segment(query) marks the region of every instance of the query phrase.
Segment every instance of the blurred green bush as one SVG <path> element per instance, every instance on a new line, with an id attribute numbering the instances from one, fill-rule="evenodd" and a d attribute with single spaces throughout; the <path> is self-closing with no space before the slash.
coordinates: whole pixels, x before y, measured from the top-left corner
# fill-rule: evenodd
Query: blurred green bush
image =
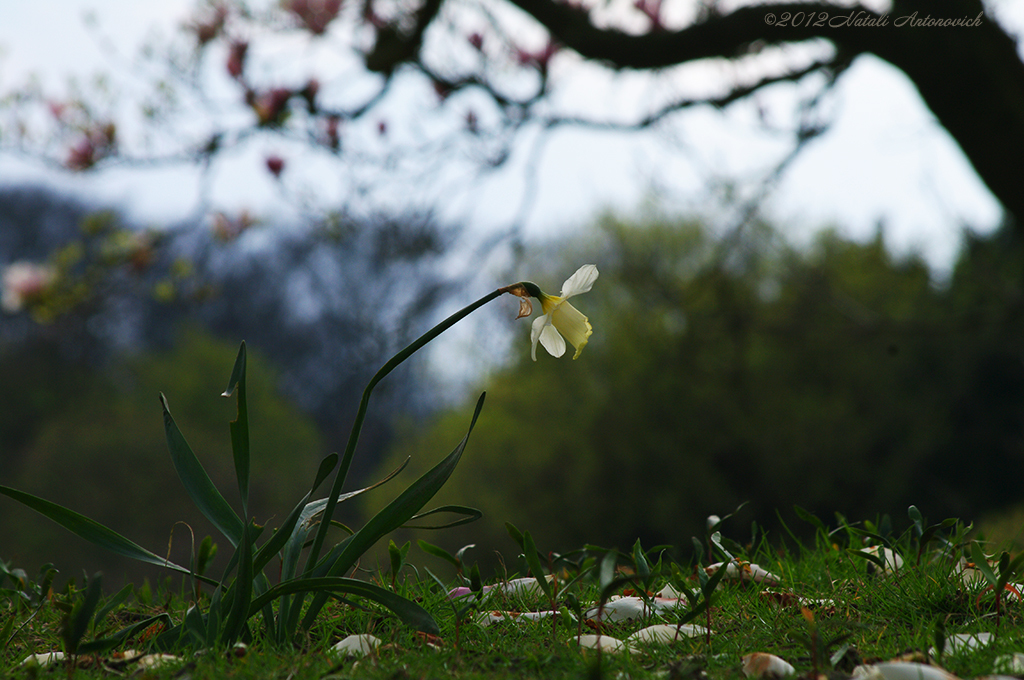
<path id="1" fill-rule="evenodd" d="M 756 522 L 781 533 L 776 511 L 799 531 L 791 506 L 798 503 L 828 521 L 838 511 L 855 521 L 886 513 L 901 519 L 912 502 L 930 517 L 961 516 L 966 520 L 1021 498 L 1017 481 L 1024 471 L 1024 256 L 1011 233 L 983 239 L 967 235 L 961 258 L 947 281 L 936 281 L 920 258 L 893 258 L 880 237 L 859 244 L 824 231 L 809 248 L 793 248 L 762 222 L 717 239 L 698 222 L 655 219 L 636 226 L 608 216 L 582 240 L 544 248 L 566 256 L 524 258 L 537 269 L 521 273 L 550 291 L 582 262 L 596 262 L 602 276 L 577 306 L 589 317 L 595 332 L 579 360 L 529 359 L 528 324 L 521 321 L 508 365 L 486 378 L 487 408 L 479 423 L 474 446 L 437 500 L 464 503 L 484 510 L 484 521 L 427 538 L 450 549 L 477 543 L 469 558 L 488 560 L 492 550 L 516 553 L 503 528 L 506 521 L 533 532 L 541 550 L 570 550 L 588 542 L 627 548 L 639 537 L 645 547 L 661 544 L 689 545 L 691 535 L 702 535 L 707 515 L 728 513 L 744 500 L 753 502 L 734 522 Z M 467 405 L 460 405 L 430 427 L 414 423 L 381 467 L 381 474 L 411 455 L 410 476 L 433 460 L 428 454 L 457 437 Z M 732 536 L 742 538 L 744 524 L 733 524 Z"/>
<path id="2" fill-rule="evenodd" d="M 169 459 L 158 394 L 165 393 L 176 421 L 228 502 L 238 502 L 227 422 L 235 418 L 235 401 L 219 396 L 226 386 L 225 366 L 230 366 L 237 351 L 237 341 L 221 341 L 195 328 L 185 328 L 170 350 L 117 359 L 99 370 L 69 360 L 43 340 L 7 350 L 0 357 L 0 479 L 2 483 L 57 502 L 101 522 L 155 552 L 187 565 L 192 536 L 183 522 L 193 529 L 196 545 L 213 530 L 186 496 Z M 307 491 L 323 447 L 312 421 L 276 392 L 277 382 L 269 362 L 258 354 L 249 361 L 249 404 L 252 426 L 252 487 L 250 507 L 259 524 L 283 519 L 297 498 Z M 31 570 L 46 562 L 54 562 L 65 578 L 103 569 L 108 587 L 116 587 L 123 576 L 133 581 L 167 575 L 161 570 L 118 558 L 67 533 L 57 525 L 7 499 L 0 499 L 0 557 Z"/>

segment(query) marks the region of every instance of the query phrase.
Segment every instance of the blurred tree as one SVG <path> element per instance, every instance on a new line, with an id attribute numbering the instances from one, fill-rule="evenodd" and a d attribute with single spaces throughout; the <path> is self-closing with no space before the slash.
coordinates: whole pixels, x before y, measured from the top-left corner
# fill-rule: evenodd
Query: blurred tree
<path id="1" fill-rule="evenodd" d="M 315 418 L 323 433 L 326 447 L 342 450 L 362 390 L 370 376 L 388 358 L 429 325 L 456 279 L 442 267 L 455 232 L 438 225 L 429 215 L 380 216 L 360 222 L 339 220 L 330 236 L 299 226 L 273 228 L 254 225 L 230 243 L 189 223 L 158 233 L 141 230 L 112 211 L 102 211 L 37 188 L 0 189 L 0 262 L 23 263 L 41 260 L 59 274 L 17 307 L 0 312 L 0 349 L 45 338 L 48 356 L 63 372 L 76 363 L 98 369 L 126 354 L 171 346 L 183 318 L 234 342 L 243 339 L 273 359 L 282 392 Z M 430 395 L 393 386 L 411 375 L 401 368 L 398 377 L 381 385 L 365 426 L 364 443 L 375 450 L 382 449 L 389 432 L 390 410 L 421 411 L 430 403 Z M 359 457 L 354 472 L 361 475 L 376 459 Z M 30 360 L 42 371 L 42 354 L 35 353 Z"/>
<path id="2" fill-rule="evenodd" d="M 227 423 L 236 416 L 234 401 L 219 396 L 226 386 L 237 349 L 194 328 L 183 331 L 174 350 L 116 360 L 104 374 L 62 361 L 50 343 L 41 340 L 0 351 L 0 479 L 2 483 L 57 502 L 101 522 L 160 555 L 171 549 L 172 559 L 188 561 L 191 534 L 183 522 L 194 529 L 196 541 L 217 533 L 194 507 L 177 479 L 167 449 L 157 393 L 164 392 L 180 429 L 226 498 L 237 505 L 237 493 Z M 258 522 L 274 524 L 287 514 L 312 482 L 322 444 L 314 424 L 277 393 L 275 375 L 259 352 L 250 351 L 247 382 L 250 411 L 253 473 L 250 507 Z M 0 536 L 3 558 L 31 568 L 52 560 L 66 577 L 101 569 L 115 580 L 124 573 L 132 580 L 163 575 L 158 569 L 121 559 L 70 535 L 57 525 L 4 497 Z"/>
<path id="3" fill-rule="evenodd" d="M 545 251 L 571 252 L 573 261 L 549 263 L 547 271 L 567 272 L 584 260 L 598 263 L 602 277 L 577 306 L 592 319 L 594 335 L 578 362 L 529 357 L 525 339 L 508 366 L 486 380 L 487 406 L 460 467 L 437 500 L 481 507 L 487 520 L 440 536 L 449 548 L 475 542 L 483 552 L 512 549 L 502 526 L 505 520 L 532 531 L 543 548 L 565 550 L 590 542 L 628 548 L 639 536 L 645 544 L 689 545 L 710 513 L 724 514 L 748 499 L 758 523 L 778 529 L 775 510 L 787 515 L 795 503 L 830 518 L 836 510 L 855 520 L 886 512 L 901 517 L 911 502 L 936 518 L 956 513 L 968 518 L 1016 500 L 1013 480 L 1024 474 L 1024 370 L 1020 250 L 1005 248 L 1010 229 L 989 242 L 972 238 L 949 284 L 937 284 L 919 259 L 894 260 L 879 237 L 867 244 L 852 243 L 826 231 L 806 253 L 789 247 L 766 224 L 757 224 L 724 240 L 715 240 L 701 224 L 658 221 L 636 227 L 608 217 L 600 225 L 598 242 Z M 409 433 L 381 469 L 411 455 L 413 472 L 424 469 L 457 438 L 467 408 L 460 406 L 421 435 Z M 558 274 L 536 282 L 552 291 Z"/>
<path id="4" fill-rule="evenodd" d="M 902 71 L 1010 215 L 1023 215 L 1021 153 L 1024 146 L 1024 70 L 1013 36 L 980 0 L 893 0 L 887 3 L 771 2 L 726 7 L 713 1 L 672 4 L 654 0 L 606 3 L 541 0 L 422 2 L 306 0 L 255 3 L 204 0 L 170 46 L 147 46 L 137 67 L 144 87 L 114 87 L 109 80 L 57 94 L 42 92 L 36 84 L 13 88 L 3 101 L 2 151 L 41 157 L 57 167 L 80 172 L 119 165 L 192 164 L 208 173 L 237 171 L 215 161 L 227 154 L 252 153 L 265 167 L 266 177 L 301 209 L 329 226 L 333 214 L 315 197 L 326 170 L 334 176 L 327 185 L 348 214 L 405 200 L 436 207 L 484 169 L 506 164 L 518 142 L 568 126 L 630 131 L 669 125 L 675 113 L 703 105 L 724 107 L 776 85 L 799 82 L 805 93 L 785 127 L 794 153 L 781 155 L 780 170 L 801 147 L 827 129 L 831 115 L 822 98 L 856 60 L 874 56 Z M 610 99 L 621 105 L 640 72 L 659 84 L 634 108 L 613 107 L 618 116 L 579 111 L 579 99 L 558 69 L 582 61 L 588 75 L 605 75 Z M 678 74 L 694 63 L 721 65 L 713 94 L 688 98 L 675 95 Z M 208 193 L 216 178 L 206 176 L 199 184 L 197 214 L 215 213 Z M 246 225 L 245 214 L 213 216 L 228 236 Z M 138 105 L 135 114 L 126 114 L 125 98 Z M 766 130 L 779 131 L 761 118 Z"/>

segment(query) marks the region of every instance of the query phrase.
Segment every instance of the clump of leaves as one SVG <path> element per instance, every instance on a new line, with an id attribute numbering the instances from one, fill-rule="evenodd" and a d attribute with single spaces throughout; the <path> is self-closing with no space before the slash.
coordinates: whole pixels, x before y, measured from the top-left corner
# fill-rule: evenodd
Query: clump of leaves
<path id="1" fill-rule="evenodd" d="M 370 381 L 364 391 L 343 457 L 333 453 L 323 459 L 308 492 L 301 498 L 279 528 L 262 542 L 264 528 L 249 517 L 250 456 L 249 415 L 246 394 L 246 346 L 241 343 L 224 396 L 237 398 L 237 418 L 230 423 L 230 437 L 241 509 L 238 513 L 218 490 L 173 420 L 166 397 L 160 395 L 168 447 L 176 471 L 192 501 L 234 549 L 224 573 L 217 579 L 204 573 L 215 546 L 205 541 L 189 567 L 175 564 L 142 547 L 109 528 L 67 508 L 19 490 L 0 485 L 0 492 L 53 520 L 79 536 L 117 554 L 182 573 L 192 579 L 195 601 L 180 623 L 158 637 L 157 646 L 165 649 L 225 647 L 252 639 L 254 617 L 261 614 L 266 639 L 278 644 L 292 644 L 303 630 L 308 632 L 329 598 L 354 597 L 377 603 L 417 630 L 435 635 L 440 631 L 433 617 L 421 605 L 381 586 L 348 577 L 362 555 L 382 537 L 412 520 L 443 511 L 461 516 L 444 527 L 476 520 L 481 512 L 460 506 L 447 506 L 420 513 L 425 505 L 447 481 L 461 458 L 484 403 L 483 394 L 478 400 L 466 435 L 452 452 L 410 485 L 362 527 L 328 548 L 327 537 L 336 504 L 366 490 L 341 494 L 352 461 L 371 394 L 376 384 L 415 352 L 477 308 L 513 289 L 502 287 L 442 321 L 387 362 Z M 65 628 L 65 646 L 73 652 L 106 646 L 114 637 L 82 643 L 97 604 L 99 577 L 92 578 L 86 597 L 72 613 Z M 330 493 L 324 499 L 312 500 L 314 492 L 338 467 Z M 264 571 L 273 559 L 280 559 L 280 581 L 274 586 Z M 200 582 L 214 588 L 204 612 L 198 595 Z M 136 630 L 134 626 L 118 634 L 121 640 Z M 401 549 L 397 561 L 405 560 Z"/>

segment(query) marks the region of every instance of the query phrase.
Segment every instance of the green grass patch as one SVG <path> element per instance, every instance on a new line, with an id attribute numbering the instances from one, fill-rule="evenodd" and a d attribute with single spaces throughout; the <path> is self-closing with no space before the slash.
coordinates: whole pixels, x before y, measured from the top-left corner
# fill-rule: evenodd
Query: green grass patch
<path id="1" fill-rule="evenodd" d="M 701 562 L 677 563 L 657 551 L 620 553 L 590 547 L 568 555 L 538 554 L 536 560 L 521 554 L 509 563 L 524 565 L 522 572 L 491 583 L 490 591 L 469 573 L 458 555 L 458 574 L 443 581 L 416 567 L 406 547 L 395 579 L 390 571 L 358 576 L 418 604 L 436 619 L 440 635 L 425 634 L 402 622 L 391 610 L 373 601 L 332 598 L 303 636 L 285 644 L 267 637 L 257 615 L 250 623 L 246 648 L 188 646 L 174 651 L 179 660 L 151 669 L 121 658 L 126 650 L 156 651 L 157 630 L 182 624 L 195 598 L 188 580 L 130 589 L 98 598 L 92 619 L 75 619 L 96 591 L 74 581 L 56 591 L 45 569 L 34 579 L 6 564 L 0 611 L 3 633 L 0 676 L 30 678 L 70 673 L 79 678 L 137 675 L 149 678 L 214 677 L 251 678 L 551 678 L 742 678 L 743 656 L 757 652 L 777 655 L 793 666 L 798 677 L 850 677 L 855 666 L 900 658 L 937 665 L 964 679 L 993 674 L 1001 657 L 1024 650 L 1024 617 L 1013 586 L 1017 573 L 1006 574 L 1009 585 L 997 606 L 994 589 L 980 571 L 972 581 L 963 579 L 979 544 L 964 539 L 963 527 L 953 525 L 919 555 L 920 536 L 911 531 L 887 544 L 904 560 L 900 568 L 884 572 L 878 564 L 856 553 L 873 542 L 873 531 L 841 525 L 841 531 L 821 531 L 813 544 L 774 546 L 768 541 L 746 550 L 718 536 L 711 544 L 723 563 L 755 564 L 779 581 L 773 584 L 723 576 L 721 582 L 711 582 Z M 579 648 L 576 636 L 601 634 L 621 641 L 653 624 L 710 626 L 711 633 L 611 653 Z M 599 620 L 595 608 L 604 599 L 609 607 L 622 597 L 638 597 L 646 586 L 652 594 L 668 585 L 698 593 L 675 607 L 655 610 L 663 601 L 650 599 L 650 611 L 630 620 Z M 42 667 L 19 666 L 28 655 L 69 650 L 69 629 L 79 628 L 80 648 L 144 621 L 155 621 L 154 626 L 135 630 L 114 648 L 79 655 Z M 348 658 L 332 653 L 331 647 L 350 635 L 374 635 L 380 643 L 368 656 Z M 519 617 L 486 626 L 482 621 L 488 612 L 530 612 L 550 610 L 554 603 L 557 615 L 535 621 Z M 525 574 L 528 562 L 556 578 L 545 591 L 530 577 L 513 592 L 504 583 Z M 958 648 L 956 634 L 991 635 L 989 643 L 971 650 Z M 1013 561 L 992 557 L 989 572 L 996 577 Z M 199 610 L 210 610 L 210 588 L 199 593 Z M 448 591 L 458 586 L 470 591 L 453 602 Z"/>

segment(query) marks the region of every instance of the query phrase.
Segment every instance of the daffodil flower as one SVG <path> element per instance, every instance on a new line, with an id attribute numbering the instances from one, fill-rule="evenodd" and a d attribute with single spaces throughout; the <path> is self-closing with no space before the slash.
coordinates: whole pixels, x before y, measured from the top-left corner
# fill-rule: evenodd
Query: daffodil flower
<path id="1" fill-rule="evenodd" d="M 575 347 L 576 351 L 573 358 L 578 358 L 592 333 L 592 328 L 586 316 L 568 302 L 569 298 L 589 291 L 598 277 L 598 271 L 595 265 L 589 264 L 581 267 L 564 283 L 559 296 L 548 295 L 532 282 L 523 282 L 502 290 L 518 295 L 521 299 L 519 318 L 527 316 L 533 311 L 528 297 L 538 298 L 544 314 L 533 322 L 531 333 L 531 357 L 536 362 L 536 351 L 538 342 L 554 357 L 562 357 L 566 348 L 566 339 Z"/>

